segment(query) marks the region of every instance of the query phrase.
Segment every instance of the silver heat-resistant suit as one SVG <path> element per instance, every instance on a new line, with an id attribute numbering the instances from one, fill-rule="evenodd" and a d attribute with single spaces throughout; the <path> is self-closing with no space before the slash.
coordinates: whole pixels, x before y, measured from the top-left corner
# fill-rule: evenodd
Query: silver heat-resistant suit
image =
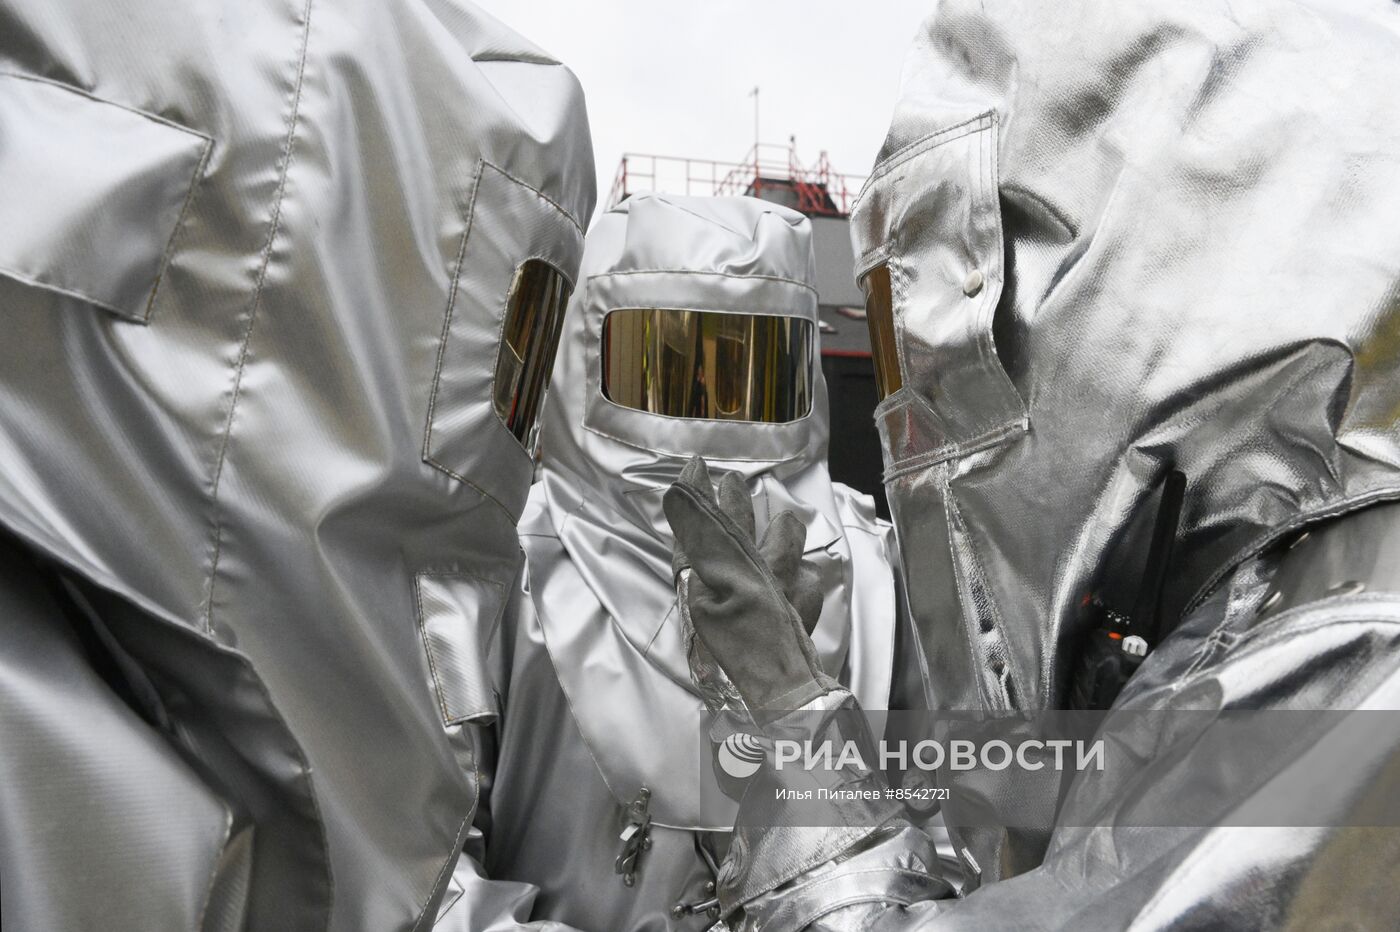
<path id="1" fill-rule="evenodd" d="M 0 865 L 6 930 L 423 929 L 431 925 L 477 806 L 477 725 L 495 715 L 484 676 L 484 639 L 518 570 L 515 525 L 529 492 L 532 458 L 492 408 L 491 381 L 511 277 L 526 257 L 543 257 L 572 278 L 594 201 L 592 156 L 581 90 L 565 67 L 471 6 L 450 1 L 246 0 L 228 2 L 0 2 L 0 399 Z"/>
<path id="2" fill-rule="evenodd" d="M 795 510 L 808 528 L 804 558 L 818 569 L 822 608 L 813 636 L 823 662 L 872 709 L 888 706 L 897 612 L 890 526 L 875 519 L 871 499 L 831 480 L 826 468 L 828 433 L 826 389 L 817 358 L 803 359 L 795 378 L 814 380 L 809 414 L 784 423 L 671 417 L 618 404 L 604 394 L 604 322 L 611 311 L 638 308 L 789 318 L 817 331 L 809 221 L 791 210 L 750 198 L 686 198 L 638 195 L 602 215 L 590 231 L 542 421 L 543 466 L 519 527 L 527 562 L 522 585 L 505 612 L 496 644 L 503 712 L 496 757 L 480 764 L 493 778 L 480 815 L 485 881 L 473 864 L 457 871 L 465 891 L 453 929 L 484 929 L 493 890 L 518 888 L 515 918 L 554 919 L 582 929 L 702 929 L 714 921 L 704 904 L 715 896 L 713 861 L 723 854 L 734 810 L 709 811 L 702 805 L 704 702 L 692 680 L 672 583 L 672 538 L 661 510 L 662 494 L 697 453 L 742 476 L 762 517 Z M 632 803 L 646 789 L 650 847 L 638 854 L 630 885 L 615 868 Z M 672 917 L 678 903 L 693 907 Z"/>
<path id="3" fill-rule="evenodd" d="M 1169 633 L 1119 696 L 1117 709 L 1230 713 L 1245 710 L 1400 708 L 1400 561 L 1400 363 L 1400 6 L 1379 0 L 1354 3 L 1195 0 L 1125 4 L 944 0 L 910 52 L 889 136 L 851 217 L 858 274 L 871 290 L 886 275 L 896 361 L 876 416 L 884 450 L 886 483 L 923 656 L 929 708 L 1029 713 L 1066 705 L 1089 597 L 1112 586 L 1170 471 L 1185 474 L 1184 507 L 1162 599 Z M 1340 819 L 1361 812 L 1362 828 L 1142 827 L 1133 806 L 1203 789 L 1170 763 L 1191 741 L 1167 731 L 1142 743 L 1151 750 L 1128 780 L 1081 780 L 1049 836 L 983 829 L 953 835 L 981 889 L 961 900 L 943 899 L 926 839 L 894 818 L 874 832 L 880 808 L 852 809 L 845 829 L 818 830 L 724 865 L 718 887 L 732 929 L 1119 929 L 1396 928 L 1400 923 L 1400 828 L 1364 826 L 1368 805 L 1397 791 L 1390 746 L 1327 768 Z M 1261 792 L 1286 782 L 1317 737 L 1285 734 L 1253 775 Z M 1054 794 L 1014 800 L 1019 810 L 1054 813 Z M 842 704 L 839 690 L 816 707 Z"/>
<path id="4" fill-rule="evenodd" d="M 954 833 L 969 896 L 955 897 L 929 834 L 879 806 L 851 806 L 845 825 L 779 834 L 714 818 L 694 806 L 699 695 L 674 592 L 663 495 L 690 453 L 740 473 L 763 528 L 786 508 L 803 520 L 824 606 L 811 638 L 825 673 L 816 710 L 884 703 L 901 682 L 928 708 L 1030 713 L 1066 703 L 1090 597 L 1112 587 L 1170 473 L 1185 475 L 1185 501 L 1161 604 L 1170 629 L 1117 700 L 1120 710 L 1400 707 L 1400 294 L 1400 6 L 1388 0 L 941 0 L 910 53 L 890 135 L 851 219 L 857 269 L 889 338 L 877 418 L 905 579 L 896 584 L 884 526 L 825 473 L 825 389 L 814 369 L 810 415 L 768 424 L 665 417 L 610 401 L 600 386 L 606 313 L 658 308 L 816 318 L 807 230 L 799 216 L 755 202 L 638 198 L 601 217 L 578 272 L 595 186 L 582 92 L 560 63 L 460 0 L 245 0 L 234 2 L 0 0 L 0 908 L 6 930 L 504 929 L 544 918 L 601 930 L 666 927 L 794 930 L 1400 927 L 1400 832 L 1385 828 L 1140 827 L 1115 823 L 1128 787 L 1080 782 L 1048 835 L 984 829 Z M 534 393 L 515 390 L 554 345 L 520 308 L 555 308 L 572 289 L 553 397 L 543 410 L 543 480 L 531 492 Z M 1381 749 L 1335 768 L 1348 809 L 1397 790 Z M 1165 798 L 1189 784 L 1164 743 L 1133 778 Z M 898 606 L 906 595 L 916 637 L 896 652 Z M 1046 817 L 1058 801 L 1031 793 L 1016 805 Z M 650 843 L 613 867 L 643 823 Z M 1283 737 L 1280 754 L 1312 749 L 1302 733 Z"/>

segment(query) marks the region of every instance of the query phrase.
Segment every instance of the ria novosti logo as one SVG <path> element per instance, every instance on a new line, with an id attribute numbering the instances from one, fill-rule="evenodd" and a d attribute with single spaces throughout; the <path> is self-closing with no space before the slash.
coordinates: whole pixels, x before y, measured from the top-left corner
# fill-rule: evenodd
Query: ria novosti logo
<path id="1" fill-rule="evenodd" d="M 717 759 L 722 770 L 732 778 L 743 780 L 753 776 L 759 769 L 765 759 L 765 752 L 761 741 L 753 735 L 742 732 L 735 732 L 727 737 L 720 745 L 717 752 Z"/>
<path id="2" fill-rule="evenodd" d="M 879 770 L 936 772 L 944 769 L 955 771 L 1018 769 L 1033 772 L 1043 770 L 1105 770 L 1105 742 L 1063 739 L 983 740 L 955 739 L 945 743 L 937 740 L 876 742 L 874 759 L 862 753 L 859 741 L 818 742 L 778 739 L 772 741 L 774 770 L 781 771 L 790 767 L 806 771 Z M 764 742 L 752 734 L 737 731 L 723 740 L 715 754 L 724 774 L 743 781 L 756 774 L 768 756 Z"/>

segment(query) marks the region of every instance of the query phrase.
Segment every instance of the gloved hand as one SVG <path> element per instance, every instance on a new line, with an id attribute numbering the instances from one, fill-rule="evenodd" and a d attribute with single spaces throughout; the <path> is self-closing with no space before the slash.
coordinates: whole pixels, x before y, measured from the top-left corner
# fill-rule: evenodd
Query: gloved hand
<path id="1" fill-rule="evenodd" d="M 695 456 L 664 496 L 663 508 L 676 539 L 673 565 L 696 635 L 739 692 L 749 710 L 776 712 L 796 709 L 838 686 L 822 671 L 809 633 L 816 624 L 822 601 L 815 570 L 801 562 L 806 533 L 801 520 L 787 511 L 773 518 L 761 542 L 755 544 L 755 523 L 747 488 L 734 473 L 723 476 L 717 498 L 704 460 Z"/>

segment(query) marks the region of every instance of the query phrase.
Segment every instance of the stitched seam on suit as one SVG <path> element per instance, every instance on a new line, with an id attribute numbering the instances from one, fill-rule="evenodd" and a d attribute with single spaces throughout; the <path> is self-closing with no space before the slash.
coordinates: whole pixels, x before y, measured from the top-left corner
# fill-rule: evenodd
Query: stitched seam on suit
<path id="1" fill-rule="evenodd" d="M 979 353 L 982 357 L 982 366 L 992 374 L 992 379 L 1001 383 L 1025 421 L 1029 422 L 1029 414 L 1024 400 L 1012 381 L 995 349 L 994 334 L 995 314 L 1004 291 L 1005 234 L 999 195 L 999 140 L 996 120 L 991 120 L 984 136 L 978 140 L 980 164 L 978 198 L 993 221 L 995 229 L 994 240 L 997 255 L 986 257 L 987 263 L 994 261 L 1002 264 L 994 289 L 990 278 L 986 277 L 976 312 Z"/>
<path id="2" fill-rule="evenodd" d="M 1015 695 L 1009 695 L 1005 682 L 998 678 L 999 696 L 997 711 L 1013 711 L 1027 707 L 1027 701 L 1037 701 L 1038 697 L 1027 696 L 1018 665 L 1012 651 L 1000 607 L 992 596 L 990 583 L 972 534 L 968 529 L 956 504 L 950 481 L 944 485 L 946 498 L 951 549 L 955 571 L 967 588 L 970 596 L 974 582 L 963 569 L 956 555 L 964 551 L 972 563 L 977 579 L 976 583 L 988 592 L 989 611 L 1005 658 L 1006 671 Z M 962 620 L 978 667 L 979 683 L 984 681 L 987 665 L 982 643 L 980 619 L 970 619 L 964 611 Z M 967 547 L 958 549 L 953 538 L 955 524 L 957 532 L 967 541 Z M 975 606 L 975 600 L 970 599 L 976 614 L 982 614 Z M 968 621 L 973 621 L 978 630 L 971 630 Z"/>
<path id="3" fill-rule="evenodd" d="M 641 650 L 642 657 L 648 657 L 656 640 L 664 629 L 667 623 L 677 611 L 679 605 L 678 601 L 672 603 L 671 607 L 663 616 Z"/>
<path id="4" fill-rule="evenodd" d="M 149 322 L 159 290 L 175 250 L 175 245 L 183 228 L 197 187 L 205 172 L 213 146 L 213 140 L 207 138 L 187 190 L 174 226 L 160 260 L 144 312 L 139 318 L 143 322 Z"/>
<path id="5" fill-rule="evenodd" d="M 1225 579 L 1246 561 L 1260 554 L 1286 535 L 1311 523 L 1344 515 L 1383 502 L 1400 500 L 1400 487 L 1391 486 L 1373 490 L 1356 496 L 1335 501 L 1320 509 L 1301 514 L 1285 524 L 1272 527 L 1257 537 L 1224 563 L 1191 598 L 1181 612 L 1183 618 L 1200 607 L 1203 602 L 1212 595 Z"/>
<path id="6" fill-rule="evenodd" d="M 292 729 L 290 724 L 283 712 L 275 703 L 268 685 L 253 667 L 251 660 L 235 649 L 220 645 L 220 649 L 226 651 L 239 659 L 240 663 L 249 674 L 249 679 L 266 705 L 272 718 L 290 739 L 298 768 L 297 778 L 304 787 L 306 796 L 310 803 L 319 842 L 319 850 L 325 869 L 326 899 L 326 928 L 329 927 L 334 897 L 335 882 L 330 860 L 330 848 L 326 825 L 315 786 L 310 759 Z"/>
<path id="7" fill-rule="evenodd" d="M 479 806 L 481 785 L 479 755 L 474 735 L 471 729 L 475 726 L 463 725 L 461 733 L 471 745 L 472 757 L 472 801 L 468 811 L 459 825 L 455 834 L 453 847 L 438 872 L 412 928 L 412 932 L 418 932 L 427 916 L 428 907 L 432 902 L 434 893 L 452 868 L 462 856 L 468 828 Z"/>
<path id="8" fill-rule="evenodd" d="M 1266 630 L 1255 637 L 1251 631 L 1237 638 L 1217 638 L 1214 632 L 1207 641 L 1226 651 L 1238 648 L 1235 658 L 1341 624 L 1370 624 L 1400 626 L 1400 617 L 1395 610 L 1396 600 L 1392 597 L 1363 596 L 1359 597 L 1342 596 L 1307 603 L 1267 619 L 1267 623 L 1277 626 L 1280 620 L 1294 620 L 1306 611 L 1319 612 L 1320 616 L 1303 625 L 1276 630 Z M 1200 657 L 1212 654 L 1205 647 L 1173 688 L 1173 692 L 1180 692 L 1194 685 L 1204 665 Z M 1380 608 L 1365 612 L 1366 606 L 1383 606 L 1391 609 L 1388 617 L 1383 617 Z"/>
<path id="9" fill-rule="evenodd" d="M 208 593 L 203 622 L 205 632 L 212 634 L 212 615 L 215 585 L 221 549 L 223 525 L 219 507 L 220 481 L 231 437 L 233 423 L 253 329 L 272 252 L 280 226 L 282 201 L 292 159 L 308 50 L 313 0 L 306 0 L 302 13 L 302 32 L 291 112 L 282 153 L 282 166 L 274 201 L 268 236 L 263 252 L 254 294 L 234 377 L 233 391 L 211 486 L 214 528 L 214 547 L 209 574 Z M 314 790 L 310 760 L 294 738 L 303 781 L 315 815 L 325 868 L 326 909 L 325 928 L 329 928 L 335 897 L 335 876 L 330 864 L 329 842 L 319 800 Z M 255 677 L 259 690 L 268 701 L 278 720 L 285 725 L 285 718 L 271 701 L 270 693 L 260 677 Z"/>
<path id="10" fill-rule="evenodd" d="M 904 315 L 900 311 L 908 305 L 909 278 L 902 257 L 896 257 L 894 253 L 894 242 L 892 238 L 886 242 L 882 248 L 885 255 L 885 267 L 890 286 L 889 323 L 895 346 L 895 367 L 900 379 L 900 387 L 914 385 L 906 369 L 905 360 L 909 357 L 905 347 L 905 334 L 907 329 L 904 325 Z M 867 304 L 867 319 L 869 314 L 869 308 Z"/>
<path id="11" fill-rule="evenodd" d="M 894 168 L 924 153 L 963 136 L 978 132 L 995 123 L 996 116 L 994 111 L 988 111 L 965 121 L 927 135 L 897 150 L 876 167 L 875 172 L 870 176 L 852 204 L 850 215 L 854 218 L 875 186 L 885 178 Z M 882 248 L 882 244 L 855 256 L 856 266 L 860 267 L 872 254 Z"/>
<path id="12" fill-rule="evenodd" d="M 585 421 L 584 428 L 606 438 L 646 452 L 662 454 L 672 458 L 687 459 L 695 454 L 680 450 L 663 449 L 658 446 L 623 438 Z M 657 414 L 619 404 L 608 398 L 599 391 L 597 395 L 611 409 L 617 409 L 623 412 L 635 412 L 650 417 L 661 418 L 676 422 L 701 420 L 711 424 L 732 424 L 737 422 L 718 419 L 701 419 Z M 709 457 L 727 462 L 764 462 L 785 463 L 808 455 L 808 450 L 804 448 L 784 457 L 778 458 L 768 456 L 750 457 L 725 455 Z M 772 427 L 776 432 L 804 424 L 812 414 L 810 409 L 808 414 L 792 421 L 776 423 L 747 422 L 746 427 Z"/>
<path id="13" fill-rule="evenodd" d="M 882 829 L 882 825 L 870 826 L 842 826 L 827 834 L 827 839 L 812 852 L 795 859 L 795 863 L 790 863 L 770 872 L 770 876 L 763 878 L 760 883 L 754 884 L 751 877 L 746 877 L 744 885 L 740 886 L 737 898 L 747 902 L 778 888 L 861 843 Z M 841 847 L 835 851 L 826 850 L 837 845 Z M 754 886 L 763 887 L 755 891 Z"/>
<path id="14" fill-rule="evenodd" d="M 203 139 L 212 144 L 213 138 L 209 135 L 150 112 L 99 96 L 81 87 L 40 76 L 5 70 L 0 70 L 0 77 L 6 77 L 49 85 L 56 88 L 72 92 L 98 103 L 109 105 L 146 118 L 169 127 Z"/>
<path id="15" fill-rule="evenodd" d="M 517 177 L 496 164 L 483 159 L 483 164 L 493 169 L 511 181 L 535 194 L 566 217 L 582 236 L 584 232 L 581 222 L 564 207 L 537 187 Z"/>
<path id="16" fill-rule="evenodd" d="M 282 165 L 274 198 L 267 239 L 262 251 L 256 284 L 233 381 L 232 395 L 212 480 L 211 496 L 213 501 L 214 545 L 209 575 L 208 590 L 203 621 L 205 630 L 212 633 L 212 616 L 218 568 L 221 556 L 223 524 L 219 502 L 221 477 L 226 460 L 254 327 L 273 250 L 281 225 L 281 208 L 293 156 L 309 42 L 312 0 L 306 0 L 302 15 L 303 24 L 296 79 L 293 91 L 288 127 L 281 154 Z"/>
<path id="17" fill-rule="evenodd" d="M 501 597 L 496 611 L 482 641 L 489 642 L 499 625 L 507 599 L 499 584 L 487 578 L 464 572 L 418 573 L 414 578 L 415 598 L 417 606 L 419 629 L 434 682 L 445 727 L 450 727 L 469 722 L 473 716 L 480 714 L 495 714 L 495 709 L 465 710 L 459 715 L 453 715 L 447 707 L 446 690 L 437 666 L 436 659 L 427 631 L 427 617 L 423 607 L 422 584 L 423 579 L 468 579 L 483 583 L 496 589 Z M 474 635 L 483 633 L 477 630 Z M 476 654 L 475 659 L 481 658 Z"/>
<path id="18" fill-rule="evenodd" d="M 222 843 L 219 847 L 219 853 L 214 859 L 205 887 L 204 899 L 193 932 L 199 932 L 205 928 L 205 920 L 212 898 L 219 873 L 219 869 L 223 856 L 232 838 L 233 816 L 225 805 L 224 810 L 224 830 Z"/>
<path id="19" fill-rule="evenodd" d="M 1308 602 L 1268 619 L 1258 628 L 1241 636 L 1238 641 L 1243 652 L 1265 648 L 1342 624 L 1374 624 L 1400 628 L 1400 604 L 1393 593 L 1333 596 Z M 1305 623 L 1294 627 L 1282 626 L 1281 618 L 1292 621 L 1310 612 L 1316 614 Z"/>
<path id="20" fill-rule="evenodd" d="M 47 282 L 28 274 L 4 267 L 0 267 L 0 275 L 4 276 L 28 285 L 74 298 L 102 309 L 124 319 L 132 321 L 139 321 L 144 320 L 105 302 L 97 299 L 81 291 Z"/>
<path id="21" fill-rule="evenodd" d="M 910 143 L 891 154 L 876 170 L 872 178 L 882 178 L 899 165 L 917 156 L 963 136 L 981 131 L 995 122 L 995 112 L 989 110 L 956 124 L 934 132 Z"/>
<path id="22" fill-rule="evenodd" d="M 925 467 L 933 466 L 954 458 L 966 456 L 1002 445 L 1012 438 L 1029 430 L 1029 420 L 1023 416 L 1017 420 L 1009 422 L 963 442 L 947 444 L 894 464 L 883 472 L 883 480 L 887 482 Z"/>
<path id="23" fill-rule="evenodd" d="M 467 221 L 452 269 L 447 305 L 436 358 L 427 414 L 422 455 L 423 462 L 476 491 L 507 514 L 513 523 L 518 515 L 490 491 L 435 458 L 432 449 L 433 428 L 443 366 L 455 311 L 467 246 L 475 224 L 476 204 L 486 169 L 490 168 L 508 180 L 533 193 L 556 210 L 582 234 L 582 226 L 568 211 L 538 189 L 485 159 L 479 159 L 476 180 L 466 207 Z M 563 274 L 551 257 L 533 255 L 528 258 L 536 258 Z M 504 333 L 505 313 L 503 308 L 497 342 L 497 354 L 500 350 L 500 335 Z M 573 288 L 576 284 L 571 276 L 563 275 Z M 505 299 L 508 305 L 509 297 L 508 291 Z M 493 385 L 495 367 L 493 362 Z"/>
<path id="24" fill-rule="evenodd" d="M 493 494 L 469 478 L 446 466 L 431 457 L 425 457 L 424 462 L 453 479 L 477 491 L 482 497 L 498 507 L 514 522 L 517 518 L 516 514 Z"/>
<path id="25" fill-rule="evenodd" d="M 444 724 L 448 723 L 451 718 L 446 705 L 445 693 L 440 675 L 437 669 L 434 654 L 430 644 L 426 626 L 426 615 L 423 608 L 422 587 L 422 574 L 414 578 L 414 586 L 420 636 L 423 642 L 428 663 Z"/>
<path id="26" fill-rule="evenodd" d="M 554 673 L 555 680 L 563 696 L 581 743 L 592 760 L 603 784 L 618 806 L 625 809 L 629 805 L 629 801 L 615 789 L 609 779 L 608 774 L 588 740 L 580 722 L 576 710 L 576 703 L 565 684 L 564 679 L 558 675 L 558 663 L 550 646 L 550 641 L 547 629 L 543 622 L 533 594 L 530 597 L 530 611 L 534 614 L 540 633 L 542 642 Z"/>
<path id="27" fill-rule="evenodd" d="M 95 103 L 111 106 L 202 140 L 204 144 L 174 226 L 159 261 L 143 314 L 133 313 L 96 299 L 76 289 L 66 288 L 14 270 L 0 268 L 0 273 L 25 283 L 73 297 L 134 322 L 147 323 L 161 282 L 173 253 L 175 243 L 182 228 L 195 190 L 205 171 L 214 141 L 212 136 L 152 113 L 99 96 L 85 89 L 47 78 L 10 71 L 0 71 L 0 76 L 46 85 L 81 96 Z"/>
<path id="28" fill-rule="evenodd" d="M 457 253 L 453 264 L 444 321 L 440 335 L 425 426 L 425 433 L 422 458 L 431 464 L 431 440 L 441 373 L 454 310 L 467 243 L 475 220 L 475 205 L 484 172 L 485 161 L 479 159 L 476 176 L 466 208 L 466 226 L 459 242 Z"/>
<path id="29" fill-rule="evenodd" d="M 808 904 L 806 910 L 799 911 L 800 906 L 791 910 L 785 918 L 793 921 L 792 928 L 805 928 L 817 920 L 838 910 L 863 903 L 874 903 L 905 907 L 912 905 L 916 900 L 896 894 L 887 888 L 869 892 L 855 892 L 847 894 L 833 901 L 822 901 Z M 880 867 L 841 872 L 829 877 L 819 877 L 797 888 L 792 892 L 798 897 L 812 887 L 838 883 L 855 878 L 889 878 L 895 880 L 905 880 L 926 884 L 929 879 L 929 874 L 912 869 L 897 867 Z"/>
<path id="30" fill-rule="evenodd" d="M 757 280 L 777 282 L 797 286 L 817 294 L 815 287 L 809 283 L 786 277 L 766 274 L 742 274 L 711 270 L 672 269 L 658 268 L 656 269 L 642 269 L 620 270 L 601 273 L 589 277 L 590 282 L 595 279 L 619 276 L 671 274 L 697 275 L 719 277 L 738 280 Z"/>
<path id="31" fill-rule="evenodd" d="M 475 207 L 487 163 L 483 159 L 478 161 L 477 175 L 466 207 L 467 223 L 461 238 L 453 268 L 448 297 L 435 365 L 426 420 L 422 458 L 424 462 L 460 482 L 472 488 L 511 515 L 510 510 L 501 502 L 482 488 L 433 458 L 431 450 L 431 441 L 442 368 L 450 333 L 450 327 L 454 314 L 461 273 L 470 236 L 475 220 Z"/>

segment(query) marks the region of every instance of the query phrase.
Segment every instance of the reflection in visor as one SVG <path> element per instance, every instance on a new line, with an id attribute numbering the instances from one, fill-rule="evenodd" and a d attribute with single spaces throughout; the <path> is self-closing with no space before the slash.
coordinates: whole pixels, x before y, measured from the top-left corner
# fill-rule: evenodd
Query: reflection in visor
<path id="1" fill-rule="evenodd" d="M 811 321 L 782 316 L 748 315 L 669 309 L 625 309 L 611 312 L 605 319 L 603 335 L 603 393 L 617 404 L 665 416 L 778 423 L 799 419 L 810 411 L 813 329 Z"/>
<path id="2" fill-rule="evenodd" d="M 902 380 L 897 353 L 893 315 L 890 277 L 888 267 L 882 264 L 873 268 L 862 277 L 861 283 L 866 299 L 866 312 L 876 378 L 878 398 L 882 400 L 902 387 Z"/>
<path id="3" fill-rule="evenodd" d="M 498 355 L 494 379 L 494 405 L 498 415 L 513 434 L 528 450 L 533 448 L 532 433 L 552 370 L 565 310 L 571 293 L 569 281 L 557 270 L 541 260 L 528 260 L 517 269 L 508 298 L 503 339 Z"/>

